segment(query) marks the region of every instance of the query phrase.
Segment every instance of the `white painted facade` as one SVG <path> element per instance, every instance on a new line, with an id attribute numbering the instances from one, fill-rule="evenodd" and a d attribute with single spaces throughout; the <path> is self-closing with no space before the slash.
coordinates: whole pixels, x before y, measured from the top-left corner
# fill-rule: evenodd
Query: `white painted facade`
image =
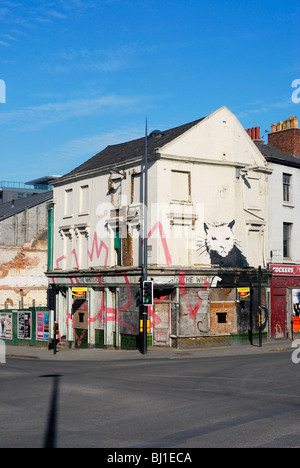
<path id="1" fill-rule="evenodd" d="M 148 259 L 149 265 L 165 267 L 177 266 L 184 267 L 210 267 L 212 261 L 205 248 L 206 233 L 204 223 L 208 225 L 234 222 L 232 233 L 241 251 L 251 267 L 266 266 L 269 251 L 267 225 L 268 202 L 267 187 L 270 171 L 264 158 L 237 119 L 226 107 L 222 107 L 170 143 L 159 149 L 155 155 L 149 155 L 148 185 Z M 120 222 L 125 229 L 125 237 L 129 235 L 132 240 L 132 266 L 139 266 L 141 262 L 141 241 L 142 225 L 140 187 L 140 178 L 143 161 L 132 164 L 124 163 L 116 166 L 125 175 L 111 174 L 109 167 L 86 174 L 82 174 L 55 184 L 54 191 L 55 214 L 54 227 L 54 269 L 65 270 L 113 267 L 117 265 L 114 241 L 118 219 L 114 210 L 119 208 Z M 112 186 L 115 193 L 108 192 Z"/>
<path id="2" fill-rule="evenodd" d="M 299 168 L 270 162 L 269 165 L 272 170 L 272 176 L 269 181 L 269 246 L 270 250 L 268 256 L 269 262 L 278 264 L 289 263 L 296 263 L 300 264 L 300 219 L 299 215 L 300 205 L 300 172 Z M 288 255 L 286 257 L 283 246 L 283 223 L 290 224 L 290 242 Z M 289 201 L 285 201 L 283 195 L 283 175 L 289 176 L 290 183 L 289 190 Z"/>

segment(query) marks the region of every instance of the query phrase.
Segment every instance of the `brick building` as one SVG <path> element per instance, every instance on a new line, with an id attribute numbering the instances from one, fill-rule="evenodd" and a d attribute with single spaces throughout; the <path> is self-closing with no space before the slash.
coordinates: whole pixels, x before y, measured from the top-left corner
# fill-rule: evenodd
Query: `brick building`
<path id="1" fill-rule="evenodd" d="M 52 191 L 48 191 L 0 204 L 0 309 L 6 309 L 30 307 L 34 304 L 38 306 L 47 306 L 47 279 L 44 273 L 47 269 L 48 249 L 48 231 L 47 204 L 52 198 Z"/>
<path id="2" fill-rule="evenodd" d="M 269 178 L 268 201 L 268 243 L 267 262 L 272 274 L 270 286 L 270 317 L 269 330 L 271 338 L 292 338 L 294 330 L 294 317 L 299 317 L 300 313 L 300 201 L 300 131 L 297 117 L 291 117 L 283 121 L 271 125 L 271 130 L 268 134 L 268 143 L 266 144 L 259 138 L 259 127 L 248 129 L 248 133 L 255 142 L 258 148 L 268 162 L 268 166 L 272 170 L 272 174 Z"/>

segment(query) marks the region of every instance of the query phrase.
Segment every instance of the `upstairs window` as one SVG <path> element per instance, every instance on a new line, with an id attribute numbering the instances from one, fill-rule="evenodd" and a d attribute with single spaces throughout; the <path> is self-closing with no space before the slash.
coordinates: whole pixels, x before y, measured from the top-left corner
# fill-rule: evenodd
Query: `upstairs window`
<path id="1" fill-rule="evenodd" d="M 286 258 L 291 258 L 291 236 L 292 224 L 290 223 L 283 223 L 283 257 Z"/>
<path id="2" fill-rule="evenodd" d="M 173 170 L 171 172 L 171 179 L 172 201 L 178 201 L 191 202 L 191 176 L 190 172 L 186 172 Z"/>
<path id="3" fill-rule="evenodd" d="M 116 264 L 117 266 L 121 266 L 122 264 L 122 255 L 121 244 L 120 229 L 118 226 L 117 229 L 115 231 L 114 243 L 114 247 L 116 255 Z"/>
<path id="4" fill-rule="evenodd" d="M 141 173 L 135 173 L 137 174 L 132 174 L 131 179 L 131 204 L 140 203 L 143 198 L 141 192 L 142 187 L 141 184 Z"/>
<path id="5" fill-rule="evenodd" d="M 291 201 L 291 175 L 283 173 L 283 202 L 290 203 Z"/>
<path id="6" fill-rule="evenodd" d="M 85 185 L 80 187 L 80 212 L 81 214 L 88 213 L 89 209 L 89 186 L 87 185 Z"/>
<path id="7" fill-rule="evenodd" d="M 73 191 L 72 189 L 68 189 L 66 190 L 65 191 L 65 216 L 72 216 L 73 214 Z"/>

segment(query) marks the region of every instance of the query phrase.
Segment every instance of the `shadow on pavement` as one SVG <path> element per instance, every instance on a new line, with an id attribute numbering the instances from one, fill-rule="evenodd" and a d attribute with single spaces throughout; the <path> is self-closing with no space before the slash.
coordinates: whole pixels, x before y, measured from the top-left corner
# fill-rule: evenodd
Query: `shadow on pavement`
<path id="1" fill-rule="evenodd" d="M 50 374 L 46 375 L 42 375 L 39 377 L 46 378 L 53 378 L 53 386 L 52 393 L 49 410 L 47 426 L 44 439 L 44 448 L 56 448 L 57 422 L 57 406 L 59 386 L 59 382 L 61 375 L 57 374 Z"/>

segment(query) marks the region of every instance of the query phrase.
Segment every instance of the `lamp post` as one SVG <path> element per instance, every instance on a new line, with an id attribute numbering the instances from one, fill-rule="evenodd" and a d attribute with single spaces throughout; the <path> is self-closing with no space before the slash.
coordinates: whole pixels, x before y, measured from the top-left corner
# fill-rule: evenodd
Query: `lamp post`
<path id="1" fill-rule="evenodd" d="M 145 131 L 145 144 L 144 167 L 144 182 L 143 205 L 143 252 L 142 273 L 141 284 L 140 305 L 141 309 L 140 326 L 140 331 L 142 335 L 141 340 L 141 354 L 147 354 L 147 330 L 148 308 L 143 303 L 143 282 L 147 280 L 147 272 L 148 268 L 147 261 L 147 248 L 148 244 L 147 239 L 147 234 L 148 226 L 147 228 L 148 194 L 148 139 L 147 120 L 146 116 Z"/>
<path id="2" fill-rule="evenodd" d="M 147 332 L 148 310 L 148 306 L 143 304 L 143 282 L 147 281 L 148 273 L 148 218 L 147 220 L 148 214 L 148 138 L 152 137 L 159 138 L 163 136 L 162 132 L 158 130 L 154 130 L 148 137 L 147 118 L 146 116 L 145 133 L 145 146 L 144 169 L 144 183 L 143 206 L 144 221 L 143 226 L 144 226 L 143 233 L 143 262 L 142 271 L 140 303 L 142 317 L 140 317 L 140 328 L 142 335 L 142 343 L 141 350 L 142 354 L 147 354 Z"/>

